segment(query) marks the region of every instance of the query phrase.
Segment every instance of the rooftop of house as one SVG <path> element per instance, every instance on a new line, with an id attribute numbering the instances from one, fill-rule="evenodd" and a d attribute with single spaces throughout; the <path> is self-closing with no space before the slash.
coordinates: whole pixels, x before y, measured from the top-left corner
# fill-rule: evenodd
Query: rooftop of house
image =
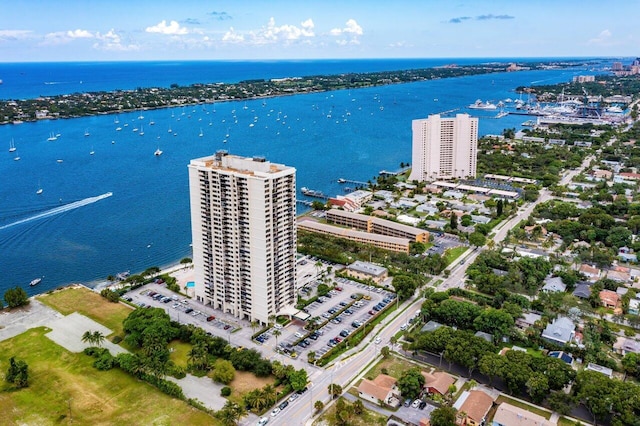
<path id="1" fill-rule="evenodd" d="M 479 390 L 473 390 L 469 391 L 465 391 L 454 405 L 454 407 L 460 412 L 466 413 L 467 417 L 472 419 L 477 423 L 481 423 L 493 405 L 493 398 L 484 392 Z"/>
<path id="2" fill-rule="evenodd" d="M 495 423 L 506 426 L 555 426 L 557 423 L 551 421 L 540 415 L 506 403 L 501 403 L 498 407 L 494 416 L 493 421 Z"/>

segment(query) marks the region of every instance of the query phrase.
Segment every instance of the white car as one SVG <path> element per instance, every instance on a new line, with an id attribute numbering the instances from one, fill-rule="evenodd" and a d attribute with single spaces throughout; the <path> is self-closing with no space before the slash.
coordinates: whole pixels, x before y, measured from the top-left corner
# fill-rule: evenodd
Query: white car
<path id="1" fill-rule="evenodd" d="M 411 406 L 414 408 L 418 408 L 421 402 L 421 400 L 420 399 L 416 399 L 412 404 Z"/>
<path id="2" fill-rule="evenodd" d="M 274 328 L 280 330 L 284 327 L 281 324 L 277 323 L 275 325 L 274 323 Z"/>
<path id="3" fill-rule="evenodd" d="M 300 332 L 296 332 L 295 335 L 295 337 L 300 338 L 302 338 L 304 335 Z"/>
<path id="4" fill-rule="evenodd" d="M 408 328 L 408 324 L 407 323 L 403 323 L 405 324 L 401 325 L 400 330 L 404 331 L 405 330 Z"/>
<path id="5" fill-rule="evenodd" d="M 271 415 L 271 417 L 274 417 L 281 411 L 280 408 L 276 407 L 276 408 L 272 410 Z"/>
<path id="6" fill-rule="evenodd" d="M 265 417 L 263 417 L 259 419 L 257 423 L 257 426 L 262 426 L 266 425 L 269 421 L 269 419 Z"/>
<path id="7" fill-rule="evenodd" d="M 374 342 L 376 343 L 374 344 L 380 344 L 381 342 L 381 338 L 379 337 L 377 337 Z"/>

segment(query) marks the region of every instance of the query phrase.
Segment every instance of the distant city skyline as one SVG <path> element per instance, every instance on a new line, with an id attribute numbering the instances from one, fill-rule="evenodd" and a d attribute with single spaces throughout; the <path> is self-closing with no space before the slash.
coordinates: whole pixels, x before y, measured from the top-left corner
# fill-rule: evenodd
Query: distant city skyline
<path id="1" fill-rule="evenodd" d="M 640 27 L 635 24 L 638 2 L 617 0 L 606 2 L 591 0 L 568 0 L 559 2 L 543 0 L 525 2 L 501 0 L 493 1 L 484 0 L 451 2 L 447 0 L 347 1 L 327 0 L 320 2 L 286 0 L 265 2 L 260 0 L 206 2 L 191 0 L 176 2 L 150 0 L 95 2 L 72 0 L 18 0 L 4 3 L 0 15 L 0 62 L 67 61 L 304 59 L 495 57 L 627 57 L 640 55 Z"/>

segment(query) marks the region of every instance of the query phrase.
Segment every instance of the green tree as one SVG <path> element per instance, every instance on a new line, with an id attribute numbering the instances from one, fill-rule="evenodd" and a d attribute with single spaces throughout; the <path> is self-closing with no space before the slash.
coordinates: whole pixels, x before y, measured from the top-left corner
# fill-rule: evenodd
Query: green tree
<path id="1" fill-rule="evenodd" d="M 421 391 L 423 386 L 425 382 L 425 378 L 421 373 L 420 369 L 416 367 L 407 370 L 402 374 L 398 381 L 398 387 L 400 390 L 403 397 L 413 399 L 417 397 Z"/>
<path id="2" fill-rule="evenodd" d="M 573 403 L 572 398 L 567 394 L 562 391 L 557 391 L 550 393 L 547 399 L 550 408 L 554 411 L 562 415 L 567 415 L 571 410 Z"/>
<path id="3" fill-rule="evenodd" d="M 13 384 L 18 388 L 23 388 L 28 386 L 28 378 L 29 374 L 28 370 L 28 366 L 26 362 L 22 360 L 17 360 L 13 357 L 11 357 L 8 364 L 10 364 L 5 376 L 5 380 L 9 383 Z"/>
<path id="4" fill-rule="evenodd" d="M 452 407 L 447 405 L 443 405 L 433 410 L 430 416 L 430 426 L 456 426 L 456 410 Z"/>
<path id="5" fill-rule="evenodd" d="M 303 389 L 307 386 L 308 379 L 306 370 L 302 369 L 292 371 L 288 375 L 288 380 L 290 384 L 294 391 L 298 391 Z"/>
<path id="6" fill-rule="evenodd" d="M 355 415 L 360 415 L 364 412 L 365 408 L 361 400 L 360 399 L 356 399 L 353 403 L 352 405 L 353 409 Z"/>
<path id="7" fill-rule="evenodd" d="M 94 341 L 94 336 L 92 332 L 90 331 L 85 331 L 85 332 L 82 336 L 81 341 L 90 345 L 93 345 Z"/>
<path id="8" fill-rule="evenodd" d="M 402 300 L 405 300 L 414 295 L 417 287 L 418 283 L 413 277 L 406 275 L 397 275 L 393 277 L 392 284 L 397 293 L 398 297 Z"/>
<path id="9" fill-rule="evenodd" d="M 486 241 L 486 236 L 479 232 L 473 232 L 468 236 L 469 243 L 477 247 L 480 247 L 485 245 Z"/>
<path id="10" fill-rule="evenodd" d="M 489 377 L 490 380 L 489 384 L 491 385 L 494 377 L 500 376 L 505 363 L 503 357 L 497 354 L 490 353 L 483 356 L 480 360 L 478 366 L 480 372 L 485 375 Z"/>
<path id="11" fill-rule="evenodd" d="M 236 370 L 230 361 L 222 359 L 217 359 L 213 366 L 213 371 L 211 376 L 214 381 L 225 384 L 228 384 L 234 379 Z"/>
<path id="12" fill-rule="evenodd" d="M 501 309 L 487 308 L 481 312 L 479 316 L 475 319 L 473 323 L 476 330 L 482 331 L 493 335 L 497 339 L 509 334 L 509 333 L 515 324 L 513 317 L 508 313 Z"/>
<path id="13" fill-rule="evenodd" d="M 330 383 L 328 386 L 328 392 L 330 396 L 335 399 L 336 398 L 341 395 L 343 391 L 342 386 L 338 385 L 339 384 Z"/>
<path id="14" fill-rule="evenodd" d="M 228 400 L 223 407 L 223 408 L 215 413 L 215 417 L 222 422 L 223 426 L 233 426 L 237 425 L 239 420 L 246 414 L 246 410 L 240 405 Z"/>
<path id="15" fill-rule="evenodd" d="M 103 333 L 99 331 L 94 331 L 92 334 L 93 338 L 93 342 L 96 346 L 101 347 L 105 340 L 106 339 Z"/>
<path id="16" fill-rule="evenodd" d="M 500 199 L 497 201 L 496 210 L 496 216 L 499 217 L 497 218 L 502 217 L 504 208 L 504 203 L 502 199 Z"/>
<path id="17" fill-rule="evenodd" d="M 18 286 L 14 287 L 16 288 L 11 288 L 5 291 L 4 295 L 4 299 L 10 309 L 18 307 L 23 306 L 28 304 L 29 302 L 28 296 L 25 290 Z"/>
<path id="18" fill-rule="evenodd" d="M 526 383 L 527 392 L 531 397 L 536 404 L 540 404 L 544 398 L 548 395 L 550 389 L 547 377 L 542 373 L 538 372 L 534 372 L 529 378 Z"/>
<path id="19" fill-rule="evenodd" d="M 622 360 L 622 365 L 625 372 L 626 373 L 632 376 L 638 377 L 640 374 L 640 354 L 629 352 L 624 357 Z"/>
<path id="20" fill-rule="evenodd" d="M 388 346 L 385 346 L 381 348 L 380 352 L 383 357 L 384 358 L 388 358 L 390 355 L 390 350 Z"/>
<path id="21" fill-rule="evenodd" d="M 450 218 L 450 222 L 449 224 L 451 229 L 453 230 L 457 229 L 458 225 L 457 220 L 457 216 L 456 214 L 452 212 Z"/>

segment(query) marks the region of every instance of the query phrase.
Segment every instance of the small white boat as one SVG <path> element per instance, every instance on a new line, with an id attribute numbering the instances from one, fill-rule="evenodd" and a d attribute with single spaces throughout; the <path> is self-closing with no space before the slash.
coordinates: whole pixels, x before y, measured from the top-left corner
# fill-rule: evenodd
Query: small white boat
<path id="1" fill-rule="evenodd" d="M 123 130 L 122 129 L 122 127 L 118 127 L 114 130 L 119 131 Z"/>
<path id="2" fill-rule="evenodd" d="M 154 153 L 155 156 L 159 156 L 162 155 L 163 151 L 158 148 Z"/>
<path id="3" fill-rule="evenodd" d="M 10 152 L 15 152 L 16 150 L 15 143 L 14 145 L 14 140 L 12 139 L 10 143 L 9 153 Z"/>
<path id="4" fill-rule="evenodd" d="M 142 136 L 144 135 L 144 131 L 142 127 L 142 125 L 140 129 L 139 135 Z"/>
<path id="5" fill-rule="evenodd" d="M 86 137 L 90 136 L 89 130 L 87 128 L 84 133 L 85 138 Z"/>
<path id="6" fill-rule="evenodd" d="M 42 280 L 42 278 L 36 278 L 31 281 L 29 285 L 31 286 L 35 286 L 39 284 Z"/>
<path id="7" fill-rule="evenodd" d="M 57 139 L 56 134 L 55 136 L 54 132 L 50 132 L 50 136 L 47 139 L 47 141 L 56 141 Z"/>
<path id="8" fill-rule="evenodd" d="M 94 148 L 93 150 L 93 146 L 90 152 L 90 155 L 94 155 L 95 153 Z"/>
<path id="9" fill-rule="evenodd" d="M 203 132 L 202 127 L 200 130 L 199 137 L 203 137 Z"/>
<path id="10" fill-rule="evenodd" d="M 57 159 L 56 162 L 59 163 L 63 163 L 63 159 Z"/>
<path id="11" fill-rule="evenodd" d="M 17 155 L 14 159 L 14 161 L 19 161 L 20 159 L 19 155 L 18 157 Z"/>
<path id="12" fill-rule="evenodd" d="M 37 195 L 39 195 L 43 193 L 43 189 L 41 188 L 39 188 L 36 192 Z"/>

